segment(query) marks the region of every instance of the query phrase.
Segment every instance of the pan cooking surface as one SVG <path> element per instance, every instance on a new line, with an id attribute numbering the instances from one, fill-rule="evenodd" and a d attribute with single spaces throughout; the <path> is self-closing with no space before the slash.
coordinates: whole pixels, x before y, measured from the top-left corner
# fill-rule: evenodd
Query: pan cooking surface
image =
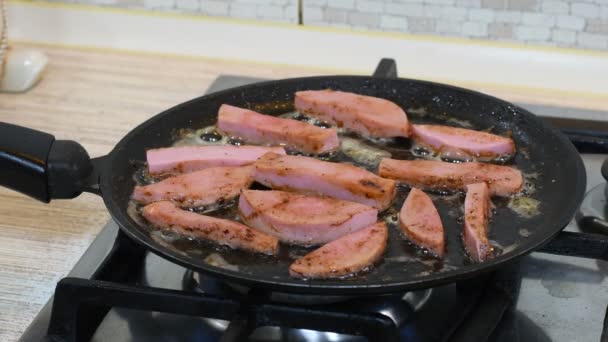
<path id="1" fill-rule="evenodd" d="M 472 272 L 488 268 L 527 251 L 553 236 L 570 220 L 585 187 L 576 187 L 580 181 L 582 166 L 575 162 L 580 159 L 570 144 L 522 109 L 493 98 L 461 89 L 424 82 L 403 80 L 376 80 L 365 77 L 327 77 L 271 82 L 229 90 L 194 100 L 174 108 L 143 124 L 121 142 L 114 153 L 111 182 L 112 200 L 108 205 L 116 219 L 127 224 L 126 231 L 158 252 L 178 262 L 197 269 L 225 276 L 235 281 L 260 282 L 271 287 L 300 292 L 326 292 L 333 290 L 338 294 L 361 291 L 369 293 L 424 286 L 465 277 Z M 132 212 L 127 213 L 130 194 L 135 183 L 133 175 L 141 170 L 147 149 L 172 145 L 181 138 L 189 144 L 203 141 L 199 137 L 211 131 L 201 129 L 215 124 L 217 110 L 222 103 L 249 108 L 266 114 L 279 115 L 292 111 L 292 97 L 296 90 L 330 88 L 386 98 L 405 108 L 411 123 L 436 123 L 483 130 L 502 135 L 511 135 L 517 145 L 517 153 L 511 160 L 494 162 L 515 166 L 524 173 L 526 187 L 515 201 L 509 198 L 494 198 L 495 209 L 489 228 L 489 237 L 495 247 L 495 258 L 482 264 L 472 264 L 466 256 L 461 240 L 464 193 L 429 193 L 442 218 L 446 234 L 446 257 L 440 260 L 415 247 L 402 237 L 397 221 L 397 215 L 410 188 L 401 185 L 392 206 L 378 217 L 389 225 L 389 243 L 383 260 L 370 271 L 346 279 L 305 281 L 289 277 L 288 264 L 313 249 L 282 245 L 279 257 L 256 255 L 163 233 L 146 225 Z M 387 152 L 395 159 L 416 159 L 433 157 L 406 139 L 368 139 L 341 133 L 341 140 L 347 139 L 350 149 L 323 158 L 330 161 L 351 162 L 375 172 L 379 158 Z M 207 214 L 237 219 L 235 204 Z M 359 143 L 378 153 L 378 160 L 362 160 Z"/>

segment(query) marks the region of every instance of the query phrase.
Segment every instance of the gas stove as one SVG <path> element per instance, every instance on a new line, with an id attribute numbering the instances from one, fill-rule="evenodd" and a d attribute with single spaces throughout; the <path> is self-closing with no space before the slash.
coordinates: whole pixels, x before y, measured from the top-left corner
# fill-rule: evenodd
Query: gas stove
<path id="1" fill-rule="evenodd" d="M 145 251 L 123 234 L 111 220 L 103 229 L 69 275 L 58 284 L 55 294 L 35 319 L 22 337 L 22 341 L 254 341 L 447 341 L 587 341 L 608 340 L 603 334 L 608 296 L 608 247 L 586 253 L 596 259 L 538 253 L 533 253 L 497 271 L 467 281 L 424 290 L 380 296 L 352 298 L 298 295 L 259 291 L 222 282 L 191 271 Z M 606 183 L 602 175 L 602 163 L 608 151 L 608 124 L 581 120 L 546 118 L 569 136 L 581 153 L 587 172 L 589 192 L 576 219 L 566 227 L 566 231 L 584 231 L 604 234 L 608 232 L 606 217 Z M 261 80 L 236 76 L 219 76 L 207 92 L 211 92 Z M 519 104 L 537 114 L 553 117 L 567 111 L 572 115 L 596 115 L 601 113 L 577 113 L 575 109 Z M 376 71 L 396 75 L 396 66 L 389 60 L 383 60 Z M 562 255 L 572 241 L 559 241 L 545 249 L 549 254 L 559 249 Z M 603 173 L 608 175 L 608 163 Z"/>

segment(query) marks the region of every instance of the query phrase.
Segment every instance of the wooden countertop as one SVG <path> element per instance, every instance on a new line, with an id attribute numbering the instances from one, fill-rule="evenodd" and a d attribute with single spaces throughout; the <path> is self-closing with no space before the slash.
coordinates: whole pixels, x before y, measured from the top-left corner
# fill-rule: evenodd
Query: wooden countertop
<path id="1" fill-rule="evenodd" d="M 71 139 L 80 142 L 93 157 L 108 153 L 121 137 L 142 121 L 169 107 L 202 94 L 219 73 L 269 78 L 281 78 L 327 73 L 319 70 L 279 66 L 237 63 L 197 58 L 184 58 L 48 47 L 39 47 L 49 55 L 50 63 L 42 81 L 26 94 L 0 94 L 0 121 L 22 125 L 51 133 L 59 139 Z M 74 200 L 42 204 L 10 190 L 0 188 L 0 341 L 16 341 L 34 317 L 52 294 L 56 282 L 67 274 L 109 218 L 101 199 L 91 194 L 84 194 Z M 475 86 L 480 90 L 509 100 L 572 106 L 608 110 L 608 100 L 583 100 L 574 96 L 531 91 L 527 89 L 504 89 L 493 87 Z"/>

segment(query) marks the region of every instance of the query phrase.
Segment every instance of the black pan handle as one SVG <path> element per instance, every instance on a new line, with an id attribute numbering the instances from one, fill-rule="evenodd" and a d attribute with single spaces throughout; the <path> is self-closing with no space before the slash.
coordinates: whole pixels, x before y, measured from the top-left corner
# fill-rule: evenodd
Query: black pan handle
<path id="1" fill-rule="evenodd" d="M 539 249 L 538 252 L 568 256 L 603 260 L 608 262 L 608 237 L 602 234 L 569 232 L 563 231 L 548 243 Z"/>
<path id="2" fill-rule="evenodd" d="M 394 59 L 387 58 L 383 58 L 379 63 L 376 68 L 371 77 L 382 78 L 394 78 L 398 77 L 397 65 Z"/>
<path id="3" fill-rule="evenodd" d="M 0 122 L 0 185 L 17 191 L 44 202 L 48 202 L 52 199 L 67 199 L 76 197 L 88 187 L 90 177 L 93 173 L 93 165 L 88 154 L 82 146 L 76 142 L 65 140 L 55 140 L 54 136 L 43 132 L 15 125 Z"/>

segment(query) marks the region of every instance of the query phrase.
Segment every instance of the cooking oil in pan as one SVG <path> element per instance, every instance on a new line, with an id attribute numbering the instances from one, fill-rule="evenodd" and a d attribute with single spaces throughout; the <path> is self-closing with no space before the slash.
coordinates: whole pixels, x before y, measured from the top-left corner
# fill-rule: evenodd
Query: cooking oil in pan
<path id="1" fill-rule="evenodd" d="M 422 276 L 435 272 L 449 271 L 467 263 L 460 233 L 462 230 L 464 194 L 460 192 L 438 191 L 427 191 L 437 207 L 446 231 L 447 253 L 444 260 L 439 260 L 427 251 L 411 243 L 402 235 L 398 221 L 398 214 L 410 188 L 399 184 L 395 199 L 391 207 L 379 214 L 378 219 L 385 222 L 389 228 L 389 241 L 387 256 L 381 261 L 382 267 L 400 266 L 406 273 L 412 267 L 418 270 L 415 276 Z M 418 159 L 439 160 L 458 163 L 472 161 L 470 157 L 455 151 L 432 152 L 428 147 L 413 143 L 403 138 L 383 139 L 364 137 L 338 129 L 341 145 L 337 151 L 315 157 L 322 160 L 352 164 L 375 172 L 382 158 L 390 158 L 407 160 Z M 141 207 L 131 202 L 129 213 L 156 241 L 190 256 L 203 259 L 208 264 L 234 271 L 246 272 L 256 264 L 266 263 L 287 265 L 315 248 L 282 245 L 279 255 L 275 257 L 256 255 L 169 233 L 160 231 L 147 225 L 141 216 Z M 509 199 L 493 199 L 497 208 L 507 208 L 523 218 L 528 218 L 539 214 L 539 202 L 533 198 L 534 192 L 534 182 L 539 175 L 533 173 L 525 174 L 525 185 L 520 194 Z M 176 138 L 174 146 L 184 146 L 241 145 L 245 143 L 241 138 L 225 136 L 213 126 L 184 131 Z M 408 115 L 417 122 L 448 124 L 465 128 L 474 128 L 470 122 L 447 117 L 443 115 L 435 117 L 422 108 L 408 110 Z M 239 221 L 236 199 L 219 205 L 190 209 L 198 213 Z M 140 185 L 148 184 L 161 180 L 147 174 L 145 165 L 141 165 L 134 175 L 135 182 Z M 330 127 L 329 125 L 296 112 L 282 114 L 281 117 L 303 121 L 322 127 Z M 500 241 L 493 241 L 496 254 L 505 253 L 516 248 L 518 244 L 513 244 L 503 247 Z M 489 161 L 498 164 L 508 164 L 512 162 L 512 158 Z M 347 278 L 358 279 L 366 276 L 366 271 Z M 303 155 L 286 147 L 288 154 Z M 265 189 L 265 187 L 254 182 L 253 188 Z M 490 235 L 492 229 L 490 222 Z"/>

